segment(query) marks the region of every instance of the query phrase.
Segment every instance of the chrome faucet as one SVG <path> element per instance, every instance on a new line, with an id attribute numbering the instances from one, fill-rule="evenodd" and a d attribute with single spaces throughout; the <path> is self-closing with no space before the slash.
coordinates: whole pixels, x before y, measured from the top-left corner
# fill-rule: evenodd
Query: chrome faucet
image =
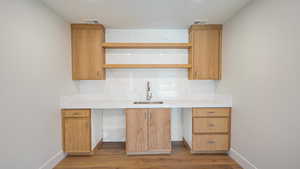
<path id="1" fill-rule="evenodd" d="M 146 95 L 146 100 L 149 101 L 152 99 L 152 94 L 151 90 L 150 83 L 151 82 L 147 81 Z"/>

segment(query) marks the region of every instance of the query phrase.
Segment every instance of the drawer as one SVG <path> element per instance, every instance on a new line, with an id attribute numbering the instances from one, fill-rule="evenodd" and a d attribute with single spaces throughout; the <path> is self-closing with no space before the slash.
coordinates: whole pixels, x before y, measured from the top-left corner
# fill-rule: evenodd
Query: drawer
<path id="1" fill-rule="evenodd" d="M 228 133 L 229 129 L 229 119 L 227 118 L 205 118 L 193 117 L 193 133 L 197 134 L 198 133 Z"/>
<path id="2" fill-rule="evenodd" d="M 229 149 L 229 136 L 227 135 L 193 135 L 193 139 L 192 150 L 195 151 L 207 151 L 205 152 L 212 151 L 228 151 Z"/>
<path id="3" fill-rule="evenodd" d="M 90 115 L 90 109 L 74 109 L 72 110 L 63 110 L 63 116 L 66 117 L 89 117 Z"/>
<path id="4" fill-rule="evenodd" d="M 193 117 L 219 117 L 217 116 L 225 117 L 229 117 L 230 111 L 232 109 L 228 108 L 193 108 Z"/>

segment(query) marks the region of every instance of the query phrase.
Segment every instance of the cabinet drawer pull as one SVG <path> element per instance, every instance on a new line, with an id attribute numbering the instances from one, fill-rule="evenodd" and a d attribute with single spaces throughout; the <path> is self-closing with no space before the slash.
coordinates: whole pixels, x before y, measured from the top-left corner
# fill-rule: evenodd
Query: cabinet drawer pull
<path id="1" fill-rule="evenodd" d="M 210 114 L 216 113 L 212 111 L 208 112 Z"/>
<path id="2" fill-rule="evenodd" d="M 73 113 L 73 115 L 80 115 L 78 114 L 80 113 L 77 112 Z"/>
<path id="3" fill-rule="evenodd" d="M 215 144 L 217 142 L 213 141 L 209 141 L 206 143 L 211 144 Z"/>
<path id="4" fill-rule="evenodd" d="M 207 125 L 210 127 L 214 127 L 215 125 L 211 123 L 212 124 Z"/>

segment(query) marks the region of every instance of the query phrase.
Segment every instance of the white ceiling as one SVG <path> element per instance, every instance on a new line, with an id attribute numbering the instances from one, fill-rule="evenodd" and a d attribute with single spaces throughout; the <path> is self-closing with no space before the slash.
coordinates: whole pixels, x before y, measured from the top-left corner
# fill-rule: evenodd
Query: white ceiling
<path id="1" fill-rule="evenodd" d="M 196 20 L 206 20 L 210 23 L 216 23 L 220 24 L 223 23 L 243 7 L 251 0 L 43 0 L 45 3 L 68 21 L 74 23 L 80 23 L 84 21 L 84 19 L 96 19 L 108 28 L 119 28 L 123 29 L 130 28 L 187 28 Z"/>

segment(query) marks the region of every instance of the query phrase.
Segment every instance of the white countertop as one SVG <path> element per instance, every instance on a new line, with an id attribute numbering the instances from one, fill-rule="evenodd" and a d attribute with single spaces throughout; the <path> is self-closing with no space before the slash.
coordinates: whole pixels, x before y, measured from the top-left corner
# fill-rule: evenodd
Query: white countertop
<path id="1" fill-rule="evenodd" d="M 133 104 L 134 101 L 145 101 L 143 100 L 116 100 L 110 99 L 106 100 L 100 97 L 95 96 L 79 95 L 72 96 L 65 96 L 61 98 L 61 109 L 83 109 L 87 108 L 92 109 L 112 109 L 135 108 L 195 108 L 200 107 L 198 108 L 205 107 L 232 107 L 232 100 L 230 96 L 202 96 L 196 99 L 182 99 L 178 100 L 172 99 L 156 99 L 150 101 L 163 101 L 163 104 Z"/>

